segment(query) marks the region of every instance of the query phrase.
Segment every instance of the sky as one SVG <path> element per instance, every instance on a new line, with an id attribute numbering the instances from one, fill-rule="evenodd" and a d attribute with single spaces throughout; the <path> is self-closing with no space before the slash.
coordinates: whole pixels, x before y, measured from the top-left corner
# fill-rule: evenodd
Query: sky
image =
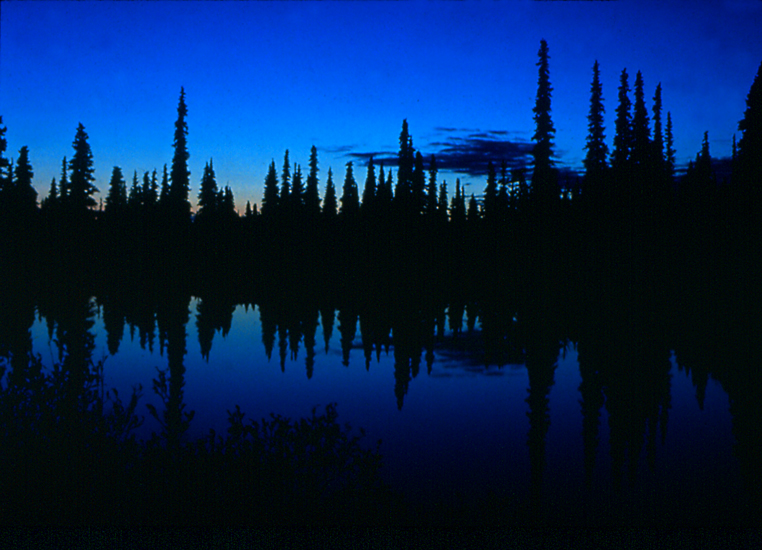
<path id="1" fill-rule="evenodd" d="M 732 137 L 744 112 L 747 94 L 762 61 L 762 0 L 704 0 L 533 1 L 507 0 L 501 2 L 387 1 L 326 2 L 188 2 L 130 1 L 126 2 L 4 1 L 0 5 L 0 111 L 8 142 L 7 157 L 17 158 L 20 147 L 27 145 L 40 198 L 46 196 L 52 178 L 59 178 L 63 156 L 71 157 L 77 124 L 84 124 L 93 153 L 96 183 L 104 197 L 113 166 L 120 166 L 127 178 L 171 164 L 174 125 L 181 86 L 186 92 L 191 196 L 194 205 L 205 163 L 212 158 L 219 186 L 231 185 L 240 211 L 248 200 L 259 204 L 268 166 L 273 159 L 280 173 L 285 149 L 306 173 L 311 145 L 317 146 L 322 196 L 329 166 L 340 186 L 347 161 L 355 161 L 355 176 L 362 190 L 367 156 L 373 154 L 392 166 L 403 119 L 408 119 L 414 147 L 427 158 L 435 153 L 451 194 L 456 176 L 469 184 L 468 193 L 483 192 L 485 160 L 517 162 L 528 158 L 534 126 L 532 111 L 537 90 L 537 56 L 541 38 L 549 43 L 556 164 L 561 168 L 582 169 L 593 64 L 598 59 L 603 87 L 607 142 L 611 148 L 620 72 L 626 68 L 632 89 L 637 71 L 642 71 L 650 114 L 655 86 L 661 81 L 664 110 L 672 113 L 678 164 L 685 164 L 700 150 L 704 132 L 708 130 L 712 157 L 730 157 Z"/>

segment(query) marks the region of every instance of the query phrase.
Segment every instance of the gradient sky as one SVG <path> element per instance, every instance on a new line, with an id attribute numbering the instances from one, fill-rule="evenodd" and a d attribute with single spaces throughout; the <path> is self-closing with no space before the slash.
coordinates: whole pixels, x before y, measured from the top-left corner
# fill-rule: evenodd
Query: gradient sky
<path id="1" fill-rule="evenodd" d="M 745 109 L 745 100 L 762 58 L 762 0 L 651 1 L 622 0 L 610 2 L 136 2 L 1 2 L 0 11 L 0 114 L 7 129 L 8 157 L 17 157 L 20 146 L 28 145 L 39 197 L 46 195 L 52 177 L 59 177 L 62 157 L 70 157 L 77 123 L 84 123 L 94 155 L 96 184 L 104 197 L 113 165 L 121 166 L 127 178 L 171 163 L 173 130 L 180 87 L 184 85 L 188 110 L 191 192 L 194 205 L 205 161 L 213 157 L 218 184 L 232 186 L 240 210 L 248 199 L 259 203 L 268 164 L 274 159 L 280 172 L 286 148 L 305 171 L 311 145 L 319 149 L 321 197 L 329 165 L 340 184 L 347 160 L 363 160 L 368 153 L 395 153 L 402 119 L 407 117 L 415 146 L 427 157 L 434 152 L 450 170 L 439 174 L 452 185 L 456 176 L 473 183 L 469 192 L 481 193 L 484 183 L 473 161 L 492 151 L 494 162 L 526 152 L 534 128 L 532 113 L 537 83 L 537 53 L 542 37 L 549 42 L 556 160 L 561 167 L 580 168 L 584 151 L 593 61 L 600 61 L 606 116 L 607 141 L 611 144 L 619 74 L 626 67 L 632 88 L 636 71 L 643 72 L 649 109 L 656 84 L 662 82 L 664 110 L 672 112 L 678 163 L 685 163 L 699 151 L 704 131 L 708 131 L 713 157 L 729 157 L 732 137 Z M 357 183 L 362 187 L 364 168 L 356 168 Z"/>

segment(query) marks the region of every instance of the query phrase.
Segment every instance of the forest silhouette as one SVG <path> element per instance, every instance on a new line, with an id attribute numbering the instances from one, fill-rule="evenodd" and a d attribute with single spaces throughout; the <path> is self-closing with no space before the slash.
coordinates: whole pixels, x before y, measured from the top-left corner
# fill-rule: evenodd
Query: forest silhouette
<path id="1" fill-rule="evenodd" d="M 483 194 L 469 196 L 458 180 L 452 198 L 433 157 L 415 149 L 407 121 L 402 122 L 396 166 L 346 163 L 342 182 L 329 168 L 321 199 L 318 151 L 312 147 L 305 171 L 285 153 L 280 174 L 273 159 L 266 176 L 262 202 L 237 213 L 232 189 L 218 187 L 212 158 L 206 164 L 198 187 L 198 210 L 191 212 L 186 91 L 180 90 L 171 163 L 149 173 L 133 173 L 129 189 L 122 169 L 114 166 L 102 206 L 96 205 L 92 153 L 83 124 L 77 126 L 71 159 L 63 158 L 61 176 L 38 205 L 28 147 L 22 147 L 15 163 L 5 158 L 6 129 L 0 125 L 0 265 L 4 266 L 0 293 L 5 310 L 0 339 L 3 438 L 12 452 L 6 454 L 4 522 L 68 523 L 89 514 L 107 523 L 131 506 L 138 511 L 125 522 L 265 521 L 290 522 L 376 521 L 393 508 L 383 521 L 405 523 L 404 506 L 374 478 L 380 459 L 339 428 L 333 408 L 293 426 L 281 418 L 246 425 L 239 409 L 230 414 L 229 434 L 190 443 L 184 436 L 194 415 L 182 403 L 190 297 L 197 296 L 196 326 L 202 355 L 208 359 L 215 333 L 229 332 L 235 305 L 258 306 L 267 358 L 276 351 L 281 369 L 304 350 L 306 377 L 313 377 L 319 325 L 327 348 L 333 330 L 339 331 L 344 365 L 359 330 L 367 369 L 381 353 L 394 353 L 394 395 L 400 409 L 423 360 L 431 373 L 435 347 L 464 341 L 479 322 L 478 361 L 491 365 L 525 363 L 529 376 L 528 405 L 532 497 L 519 521 L 548 521 L 541 500 L 550 390 L 560 349 L 573 342 L 579 351 L 586 476 L 594 471 L 601 411 L 605 408 L 609 422 L 611 467 L 619 486 L 637 483 L 638 457 L 644 444 L 650 461 L 658 438 L 665 438 L 670 404 L 670 353 L 691 375 L 701 407 L 708 378 L 718 380 L 730 397 L 736 452 L 748 490 L 720 520 L 744 523 L 762 491 L 759 411 L 761 379 L 750 363 L 759 328 L 760 286 L 756 259 L 762 238 L 757 220 L 762 193 L 762 64 L 752 84 L 728 171 L 710 153 L 708 135 L 685 174 L 677 175 L 671 114 L 664 116 L 659 83 L 649 108 L 642 73 L 636 74 L 631 102 L 628 71 L 621 71 L 612 152 L 606 147 L 600 67 L 594 62 L 583 173 L 572 183 L 562 181 L 554 162 L 549 48 L 543 40 L 538 55 L 538 82 L 531 163 L 508 165 L 504 158 L 490 159 Z M 127 403 L 103 393 L 92 333 L 95 304 L 101 308 L 110 354 L 116 354 L 126 325 L 138 331 L 141 346 L 166 352 L 170 368 L 158 372 L 153 387 L 165 409 L 148 408 L 161 430 L 145 444 L 135 438 L 137 394 Z M 610 511 L 580 520 L 624 524 L 711 521 L 715 508 L 676 511 L 664 502 L 659 510 L 621 517 Z M 57 366 L 47 374 L 33 354 L 30 331 L 37 310 L 60 347 Z M 420 521 L 479 521 L 484 508 L 511 509 L 496 497 L 468 511 L 434 508 Z M 245 514 L 240 507 L 243 486 L 274 498 L 273 504 Z M 25 496 L 74 494 L 42 514 Z M 352 463 L 337 487 L 314 473 L 343 466 L 342 459 Z M 304 455 L 316 434 L 330 434 L 333 450 Z M 49 467 L 54 474 L 35 482 L 33 471 Z M 320 507 L 328 501 L 340 518 Z M 114 492 L 123 496 L 106 508 Z M 290 440 L 291 454 L 278 446 Z"/>

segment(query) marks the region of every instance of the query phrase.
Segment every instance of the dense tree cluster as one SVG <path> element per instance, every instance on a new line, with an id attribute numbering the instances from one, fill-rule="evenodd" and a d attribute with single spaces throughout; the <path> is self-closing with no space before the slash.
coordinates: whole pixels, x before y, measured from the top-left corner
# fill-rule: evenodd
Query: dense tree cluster
<path id="1" fill-rule="evenodd" d="M 759 239 L 756 231 L 746 232 L 760 199 L 758 192 L 762 101 L 759 73 L 750 90 L 730 171 L 716 178 L 707 135 L 698 156 L 685 175 L 677 179 L 671 112 L 663 125 L 662 84 L 657 84 L 649 110 L 643 74 L 636 72 L 633 100 L 626 68 L 620 74 L 611 154 L 605 142 L 604 97 L 598 62 L 594 63 L 582 182 L 562 186 L 554 163 L 549 46 L 543 39 L 538 54 L 538 80 L 531 166 L 508 168 L 503 158 L 489 161 L 484 193 L 468 195 L 458 179 L 451 198 L 433 155 L 426 157 L 414 145 L 407 119 L 402 122 L 396 167 L 367 160 L 362 190 L 358 184 L 355 165 L 348 161 L 339 188 L 330 167 L 321 191 L 317 148 L 311 148 L 306 172 L 285 153 L 280 174 L 273 159 L 266 174 L 261 205 L 247 203 L 243 216 L 237 212 L 231 188 L 219 188 L 211 158 L 200 177 L 196 213 L 191 212 L 187 109 L 184 88 L 180 93 L 174 132 L 172 162 L 160 172 L 134 173 L 129 186 L 121 167 L 114 166 L 102 206 L 96 210 L 93 156 L 83 124 L 77 125 L 72 157 L 63 159 L 60 179 L 51 182 L 48 194 L 38 204 L 29 149 L 22 147 L 15 163 L 5 158 L 6 129 L 0 125 L 0 209 L 3 255 L 21 252 L 57 265 L 91 263 L 126 266 L 154 266 L 157 261 L 167 262 L 202 277 L 212 264 L 224 264 L 232 277 L 251 273 L 280 275 L 319 265 L 326 275 L 387 266 L 393 272 L 418 264 L 437 268 L 444 274 L 490 267 L 498 273 L 519 257 L 555 255 L 567 251 L 619 263 L 626 249 L 631 266 L 669 255 L 684 244 L 711 241 L 719 251 L 745 243 L 745 250 Z"/>

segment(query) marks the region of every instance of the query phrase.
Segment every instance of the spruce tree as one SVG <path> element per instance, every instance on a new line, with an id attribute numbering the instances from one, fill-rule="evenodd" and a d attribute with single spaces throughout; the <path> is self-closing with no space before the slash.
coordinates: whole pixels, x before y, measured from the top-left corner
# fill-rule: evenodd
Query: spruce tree
<path id="1" fill-rule="evenodd" d="M 161 185 L 160 189 L 159 202 L 159 206 L 164 210 L 169 204 L 170 189 L 169 182 L 169 176 L 167 166 L 168 165 L 164 164 L 163 169 Z"/>
<path id="2" fill-rule="evenodd" d="M 175 125 L 174 140 L 173 144 L 174 150 L 170 176 L 171 182 L 169 190 L 169 205 L 173 215 L 185 219 L 189 219 L 191 209 L 189 200 L 190 186 L 190 173 L 187 163 L 190 156 L 187 147 L 188 126 L 186 121 L 187 111 L 185 100 L 184 88 L 182 86 L 177 111 L 177 118 Z"/>
<path id="3" fill-rule="evenodd" d="M 653 151 L 653 160 L 658 169 L 662 169 L 664 165 L 664 152 L 663 133 L 661 117 L 662 105 L 662 92 L 661 83 L 657 84 L 653 100 L 653 120 L 654 124 Z"/>
<path id="4" fill-rule="evenodd" d="M 341 200 L 341 206 L 339 214 L 346 219 L 354 219 L 359 211 L 359 198 L 358 189 L 353 174 L 353 162 L 349 161 L 346 165 L 346 171 Z"/>
<path id="5" fill-rule="evenodd" d="M 64 204 L 68 199 L 70 191 L 70 187 L 68 179 L 68 162 L 65 156 L 62 161 L 62 166 L 61 177 L 59 185 L 59 197 Z"/>
<path id="6" fill-rule="evenodd" d="M 264 191 L 261 212 L 264 219 L 272 219 L 278 210 L 279 202 L 279 197 L 278 178 L 275 166 L 275 162 L 271 161 L 264 184 Z"/>
<path id="7" fill-rule="evenodd" d="M 448 219 L 448 203 L 447 186 L 446 181 L 442 181 L 444 182 L 439 186 L 439 195 L 438 200 L 437 211 L 438 219 L 442 222 L 446 222 Z"/>
<path id="8" fill-rule="evenodd" d="M 593 80 L 591 86 L 590 111 L 588 117 L 588 133 L 585 148 L 587 152 L 583 162 L 587 178 L 592 180 L 604 172 L 607 166 L 608 148 L 605 142 L 604 117 L 605 109 L 603 104 L 602 89 L 598 61 L 596 60 L 593 67 Z"/>
<path id="9" fill-rule="evenodd" d="M 671 112 L 667 111 L 667 120 L 665 130 L 665 166 L 667 175 L 670 180 L 673 179 L 675 167 L 675 158 L 674 141 L 672 129 L 672 125 Z"/>
<path id="10" fill-rule="evenodd" d="M 290 202 L 293 214 L 299 216 L 304 205 L 304 190 L 302 180 L 302 174 L 300 165 L 294 163 L 294 173 L 292 181 Z"/>
<path id="11" fill-rule="evenodd" d="M 213 217 L 216 213 L 218 204 L 218 195 L 219 191 L 213 166 L 213 160 L 211 159 L 205 165 L 200 187 L 198 198 L 198 216 L 205 218 Z"/>
<path id="12" fill-rule="evenodd" d="M 11 188 L 12 192 L 12 207 L 18 216 L 28 219 L 37 208 L 37 193 L 32 184 L 33 174 L 33 170 L 28 158 L 28 146 L 23 146 L 19 151 L 19 156 L 16 163 L 15 172 L 15 180 Z"/>
<path id="13" fill-rule="evenodd" d="M 0 114 L 0 211 L 1 213 L 4 199 L 4 195 L 7 188 L 11 168 L 9 160 L 4 157 L 4 154 L 7 148 L 7 140 L 5 136 L 7 129 L 6 127 L 2 125 L 2 117 Z"/>
<path id="14" fill-rule="evenodd" d="M 642 176 L 642 170 L 648 167 L 652 145 L 651 146 L 649 120 L 644 95 L 644 85 L 642 75 L 639 70 L 636 75 L 634 93 L 635 99 L 633 116 L 632 121 L 632 143 L 631 158 L 633 166 L 641 169 L 640 175 Z"/>
<path id="15" fill-rule="evenodd" d="M 539 59 L 536 65 L 539 67 L 538 86 L 535 105 L 533 109 L 535 126 L 535 132 L 532 138 L 535 143 L 532 150 L 533 162 L 533 176 L 532 180 L 533 192 L 544 200 L 550 200 L 557 195 L 557 183 L 554 179 L 552 158 L 553 152 L 553 139 L 555 132 L 551 117 L 551 99 L 552 89 L 549 77 L 549 56 L 547 42 L 543 39 L 540 44 L 538 55 Z"/>
<path id="16" fill-rule="evenodd" d="M 487 182 L 484 193 L 483 205 L 485 221 L 493 222 L 496 212 L 498 189 L 495 169 L 491 160 L 488 164 Z"/>
<path id="17" fill-rule="evenodd" d="M 429 166 L 429 176 L 426 195 L 427 199 L 426 212 L 430 217 L 436 216 L 438 209 L 438 200 L 437 191 L 438 193 L 437 181 L 438 169 L 435 156 L 432 154 Z"/>
<path id="18" fill-rule="evenodd" d="M 618 104 L 616 111 L 614 146 L 611 162 L 612 168 L 620 174 L 626 170 L 630 155 L 631 145 L 632 141 L 631 136 L 631 116 L 630 112 L 631 104 L 628 94 L 629 93 L 628 76 L 626 69 L 623 69 L 620 78 L 620 85 L 618 89 Z"/>
<path id="19" fill-rule="evenodd" d="M 41 210 L 45 210 L 56 209 L 58 202 L 58 191 L 56 179 L 52 178 L 49 190 L 48 196 L 41 201 Z"/>
<path id="20" fill-rule="evenodd" d="M 131 187 L 128 196 L 128 206 L 130 210 L 134 213 L 138 212 L 142 206 L 142 195 L 137 173 L 135 169 Z"/>
<path id="21" fill-rule="evenodd" d="M 467 221 L 472 224 L 476 223 L 480 218 L 480 214 L 479 210 L 478 203 L 473 193 L 472 194 L 469 201 L 467 213 Z"/>
<path id="22" fill-rule="evenodd" d="M 405 211 L 411 208 L 412 198 L 412 182 L 414 162 L 414 150 L 412 144 L 412 138 L 409 133 L 407 119 L 403 119 L 402 128 L 399 138 L 398 166 L 397 179 L 397 185 L 394 192 L 394 198 L 401 210 Z"/>
<path id="23" fill-rule="evenodd" d="M 84 127 L 80 122 L 73 144 L 74 154 L 69 163 L 70 172 L 69 190 L 67 201 L 71 212 L 86 213 L 90 207 L 96 206 L 96 200 L 91 196 L 99 190 L 93 185 L 94 180 L 93 157 Z"/>
<path id="24" fill-rule="evenodd" d="M 290 179 L 291 181 L 290 171 L 289 150 L 286 150 L 284 156 L 284 162 L 281 177 L 281 184 L 280 203 L 284 209 L 288 209 L 290 193 Z"/>
<path id="25" fill-rule="evenodd" d="M 412 193 L 412 215 L 419 215 L 424 212 L 426 203 L 425 198 L 425 192 L 426 182 L 423 158 L 421 152 L 417 151 L 414 157 L 414 164 L 411 189 Z"/>
<path id="26" fill-rule="evenodd" d="M 309 161 L 309 171 L 304 196 L 304 204 L 306 215 L 312 219 L 317 218 L 320 213 L 320 203 L 318 173 L 318 159 L 316 146 L 312 145 Z"/>
<path id="27" fill-rule="evenodd" d="M 331 168 L 329 167 L 327 179 L 325 195 L 324 195 L 322 212 L 323 216 L 326 220 L 332 220 L 336 218 L 337 214 L 337 200 L 335 186 L 333 181 Z"/>
<path id="28" fill-rule="evenodd" d="M 109 189 L 105 203 L 105 209 L 107 213 L 112 214 L 123 213 L 127 205 L 127 196 L 126 185 L 121 168 L 117 166 L 113 166 L 112 174 L 109 185 Z"/>
<path id="29" fill-rule="evenodd" d="M 737 145 L 737 167 L 734 171 L 734 176 L 747 190 L 758 189 L 762 180 L 762 63 L 759 68 L 746 99 L 746 108 L 743 118 L 738 124 L 738 128 L 742 133 Z"/>
<path id="30" fill-rule="evenodd" d="M 372 154 L 368 160 L 366 176 L 362 199 L 362 208 L 364 212 L 372 212 L 374 206 L 376 195 L 376 180 L 375 169 Z"/>

